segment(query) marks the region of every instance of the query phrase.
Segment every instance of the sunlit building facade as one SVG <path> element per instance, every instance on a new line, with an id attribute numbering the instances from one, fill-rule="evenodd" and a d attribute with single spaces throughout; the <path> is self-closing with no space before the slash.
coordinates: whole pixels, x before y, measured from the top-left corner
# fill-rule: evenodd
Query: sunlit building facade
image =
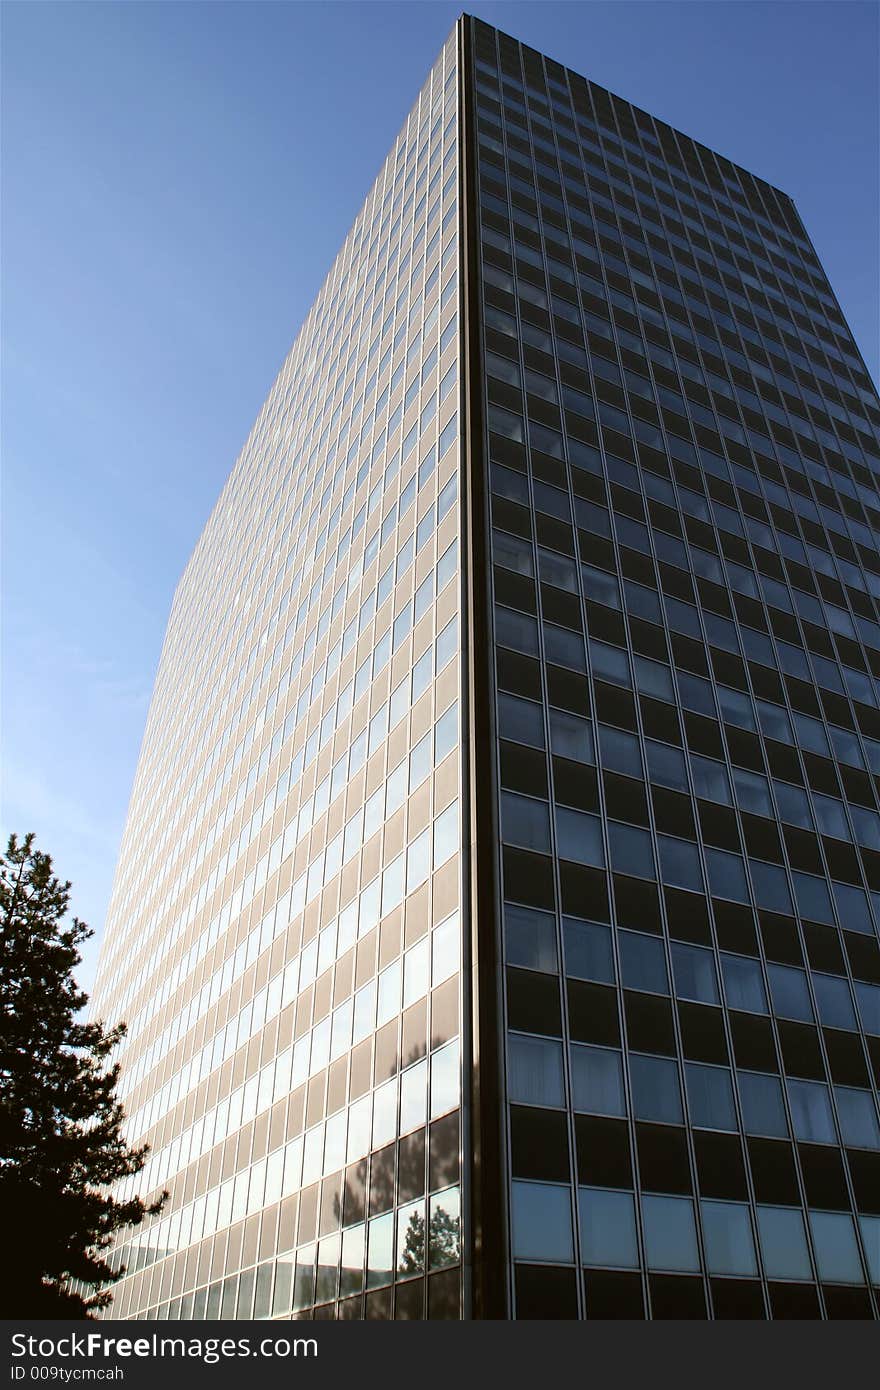
<path id="1" fill-rule="evenodd" d="M 445 44 L 277 379 L 186 570 L 174 600 L 126 826 L 94 1001 L 96 1015 L 130 1023 L 119 1057 L 130 1141 L 151 1144 L 147 1169 L 121 1191 L 170 1192 L 163 1213 L 119 1241 L 114 1316 L 162 1318 L 876 1318 L 880 1263 L 880 712 L 880 403 L 791 199 L 744 170 L 517 42 L 465 16 Z"/>

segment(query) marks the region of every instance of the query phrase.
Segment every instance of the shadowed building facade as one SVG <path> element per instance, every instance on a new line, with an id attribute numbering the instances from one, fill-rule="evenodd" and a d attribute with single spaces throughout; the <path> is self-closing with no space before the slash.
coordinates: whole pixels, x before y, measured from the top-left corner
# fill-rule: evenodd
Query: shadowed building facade
<path id="1" fill-rule="evenodd" d="M 151 1143 L 147 1171 L 120 1190 L 170 1190 L 165 1212 L 119 1241 L 115 1316 L 172 1318 L 876 1318 L 880 1263 L 880 713 L 880 402 L 791 199 L 717 154 L 486 25 L 463 16 L 440 54 L 277 379 L 175 594 L 129 812 L 94 999 L 95 1014 L 130 1021 L 120 1058 L 130 1141 Z"/>

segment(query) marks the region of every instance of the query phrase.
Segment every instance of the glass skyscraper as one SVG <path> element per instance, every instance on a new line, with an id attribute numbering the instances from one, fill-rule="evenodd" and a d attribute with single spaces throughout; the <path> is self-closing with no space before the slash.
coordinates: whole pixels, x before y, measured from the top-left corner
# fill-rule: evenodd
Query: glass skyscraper
<path id="1" fill-rule="evenodd" d="M 120 1191 L 170 1191 L 164 1213 L 119 1240 L 114 1316 L 169 1318 L 873 1318 L 880 1284 L 880 401 L 790 198 L 619 98 L 467 16 L 447 40 L 284 365 L 181 580 L 173 605 L 126 826 L 95 995 L 95 1013 L 130 1023 L 120 1055 L 129 1140 L 152 1145 L 146 1171 Z"/>

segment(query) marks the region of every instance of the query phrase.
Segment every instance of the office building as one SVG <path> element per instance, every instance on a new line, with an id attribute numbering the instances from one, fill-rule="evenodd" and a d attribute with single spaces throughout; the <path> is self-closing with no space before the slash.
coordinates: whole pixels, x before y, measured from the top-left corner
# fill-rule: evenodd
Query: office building
<path id="1" fill-rule="evenodd" d="M 121 1084 L 132 1139 L 152 1144 L 147 1171 L 122 1190 L 171 1192 L 163 1214 L 120 1240 L 114 1316 L 171 1318 L 876 1318 L 880 1265 L 880 552 L 880 401 L 790 197 L 623 100 L 467 16 L 445 45 L 296 340 L 188 565 L 174 600 L 125 832 L 94 1003 L 97 1014 L 129 1020 Z"/>

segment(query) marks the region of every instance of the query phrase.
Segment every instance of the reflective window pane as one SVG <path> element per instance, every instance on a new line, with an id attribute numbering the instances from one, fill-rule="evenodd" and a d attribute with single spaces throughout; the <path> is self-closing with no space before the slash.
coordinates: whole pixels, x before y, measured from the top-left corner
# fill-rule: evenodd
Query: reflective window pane
<path id="1" fill-rule="evenodd" d="M 727 1069 L 687 1062 L 685 1066 L 688 1106 L 692 1124 L 697 1127 L 732 1130 L 737 1128 L 731 1076 Z"/>
<path id="2" fill-rule="evenodd" d="M 518 1259 L 569 1263 L 573 1257 L 570 1189 L 566 1186 L 520 1181 L 513 1181 L 512 1187 L 514 1255 Z"/>
<path id="3" fill-rule="evenodd" d="M 836 1136 L 830 1098 L 827 1086 L 821 1083 L 789 1078 L 786 1083 L 796 1138 L 805 1141 L 819 1143 L 836 1143 Z"/>
<path id="4" fill-rule="evenodd" d="M 621 1053 L 607 1049 L 572 1044 L 570 1051 L 573 1105 L 576 1110 L 609 1115 L 625 1115 L 625 1099 Z"/>
<path id="5" fill-rule="evenodd" d="M 689 1272 L 698 1271 L 700 1267 L 693 1207 L 691 1199 L 665 1196 L 645 1196 L 641 1199 L 647 1262 L 650 1269 Z"/>
<path id="6" fill-rule="evenodd" d="M 553 973 L 558 969 L 555 919 L 551 914 L 512 904 L 504 904 L 504 920 L 506 955 L 508 963 L 529 969 Z"/>
<path id="7" fill-rule="evenodd" d="M 717 1004 L 719 1000 L 714 958 L 711 951 L 677 942 L 673 942 L 671 947 L 675 992 L 678 997 L 710 1004 Z"/>
<path id="8" fill-rule="evenodd" d="M 599 982 L 614 983 L 614 966 L 611 927 L 567 917 L 563 921 L 563 929 L 566 975 Z"/>
<path id="9" fill-rule="evenodd" d="M 757 1274 L 757 1265 L 748 1206 L 737 1203 L 702 1200 L 700 1204 L 707 1263 L 710 1274 L 753 1276 Z"/>
<path id="10" fill-rule="evenodd" d="M 869 1091 L 849 1087 L 835 1086 L 834 1091 L 844 1144 L 848 1146 L 876 1149 L 880 1147 L 880 1131 L 874 1097 Z"/>
<path id="11" fill-rule="evenodd" d="M 633 1193 L 581 1187 L 578 1190 L 582 1261 L 587 1265 L 632 1268 L 638 1267 L 638 1252 Z"/>
<path id="12" fill-rule="evenodd" d="M 510 1033 L 508 1041 L 509 1074 L 509 1092 L 511 1100 L 524 1104 L 537 1105 L 563 1106 L 564 1102 L 562 1044 L 553 1040 Z"/>
<path id="13" fill-rule="evenodd" d="M 721 959 L 726 999 L 730 1008 L 759 1013 L 768 1013 L 768 1008 L 760 962 L 746 957 L 730 955 L 722 953 Z"/>
<path id="14" fill-rule="evenodd" d="M 668 993 L 668 981 L 665 952 L 662 939 L 629 932 L 618 932 L 622 982 L 624 987 L 660 993 Z"/>
<path id="15" fill-rule="evenodd" d="M 782 1279 L 805 1280 L 811 1278 L 811 1270 L 802 1213 L 799 1209 L 790 1209 L 758 1206 L 757 1211 L 759 1236 L 765 1271 L 770 1279 Z"/>
<path id="16" fill-rule="evenodd" d="M 748 1134 L 788 1137 L 788 1130 L 781 1083 L 778 1077 L 742 1071 L 737 1074 L 745 1129 Z"/>
<path id="17" fill-rule="evenodd" d="M 637 1119 L 660 1121 L 675 1124 L 682 1123 L 683 1119 L 678 1070 L 675 1062 L 669 1059 L 642 1055 L 631 1055 L 630 1068 L 634 1113 Z"/>
<path id="18" fill-rule="evenodd" d="M 864 1278 L 851 1215 L 839 1212 L 809 1211 L 809 1219 L 820 1279 L 828 1282 L 851 1283 L 864 1283 Z"/>

